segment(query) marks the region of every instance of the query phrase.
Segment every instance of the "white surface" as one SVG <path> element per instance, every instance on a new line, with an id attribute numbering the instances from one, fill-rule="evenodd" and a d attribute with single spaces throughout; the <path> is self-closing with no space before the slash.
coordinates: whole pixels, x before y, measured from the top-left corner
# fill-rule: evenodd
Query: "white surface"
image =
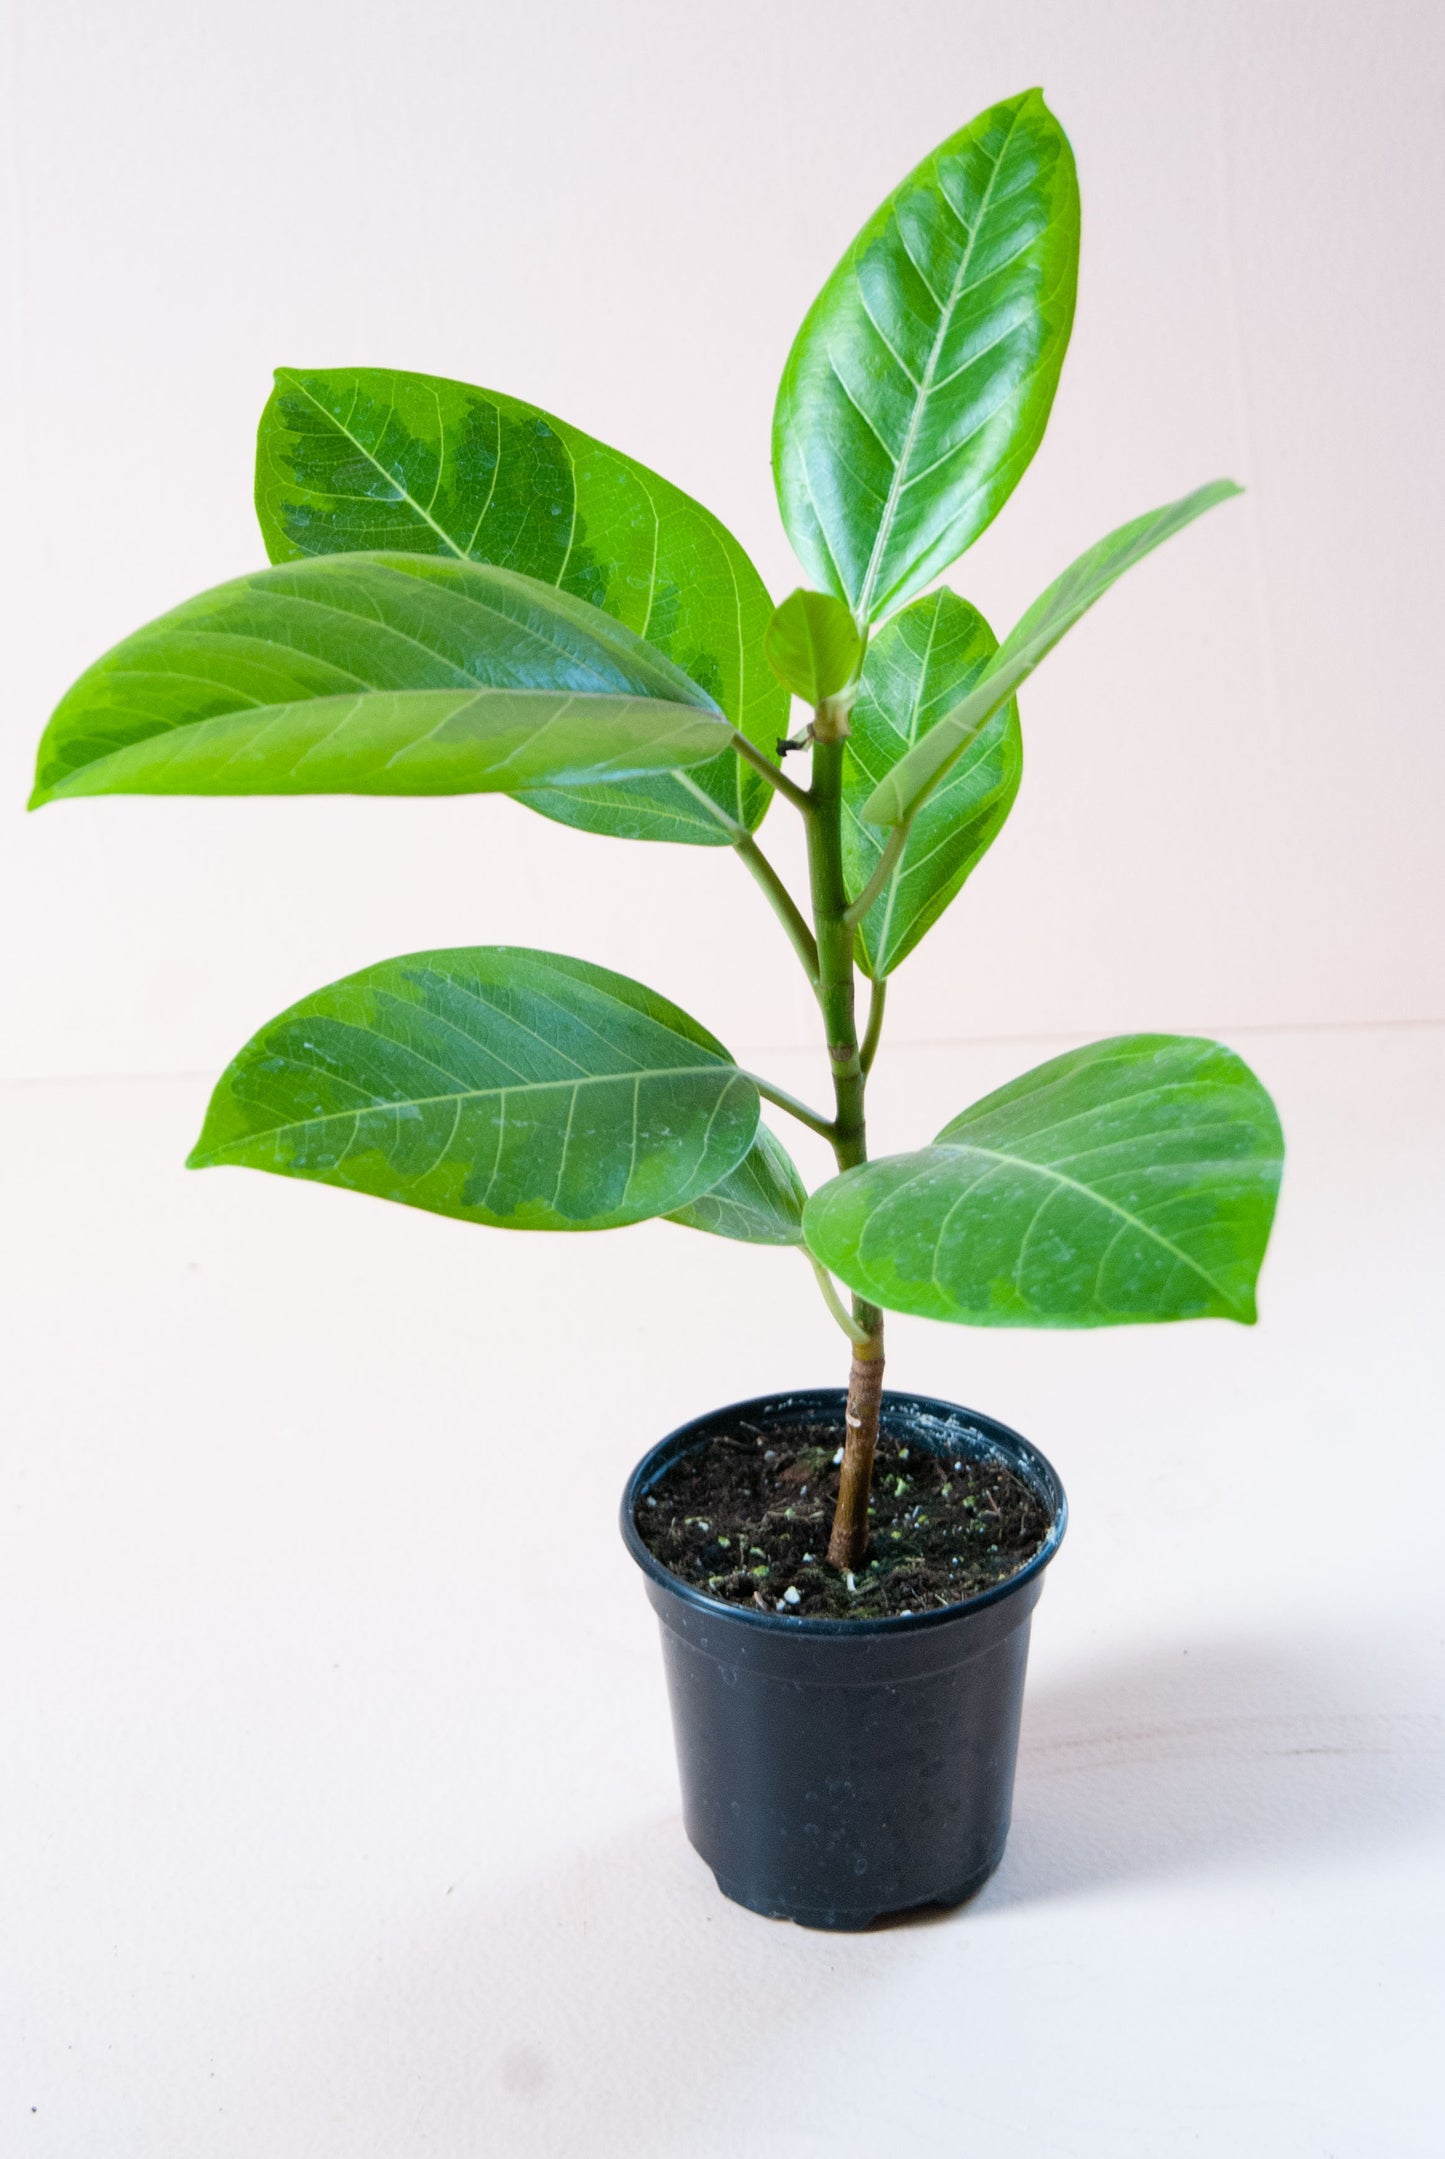
<path id="1" fill-rule="evenodd" d="M 746 982 L 728 947 L 739 920 L 768 944 L 771 923 L 722 851 L 630 849 L 568 833 L 503 803 L 83 802 L 21 817 L 35 740 L 54 698 L 110 642 L 186 596 L 262 561 L 250 503 L 254 428 L 276 364 L 391 364 L 451 374 L 534 398 L 687 485 L 732 525 L 779 596 L 799 580 L 779 527 L 767 464 L 772 398 L 791 336 L 828 269 L 885 191 L 944 135 L 995 98 L 1040 81 L 1076 142 L 1086 218 L 1079 315 L 1048 438 L 1013 500 L 952 578 L 1003 629 L 1070 557 L 1118 522 L 1224 471 L 1250 489 L 1132 576 L 1026 691 L 1027 773 L 1011 826 L 972 886 L 968 933 L 934 937 L 899 974 L 893 1038 L 1443 1017 L 1438 806 L 1445 793 L 1437 631 L 1445 326 L 1445 12 L 1432 0 L 1088 0 L 730 0 L 722 7 L 572 0 L 249 0 L 226 8 L 183 0 L 14 0 L 9 51 L 13 326 L 5 467 L 6 692 L 0 742 L 0 923 L 26 925 L 7 958 L 0 1070 L 12 1074 L 215 1069 L 262 1019 L 317 985 L 393 953 L 476 940 L 532 942 L 620 966 L 689 1004 L 725 1039 L 802 1039 L 786 951 Z"/>
<path id="2" fill-rule="evenodd" d="M 841 2149 L 1120 2159 L 1433 2159 L 1441 2148 L 1439 1943 L 1445 1922 L 1438 1370 L 1445 1029 L 1259 1034 L 1241 1045 L 1278 1094 L 1293 1150 L 1260 1324 L 1045 1337 L 893 1324 L 894 1378 L 987 1407 L 1039 1439 L 1068 1482 L 1074 1522 L 1038 1610 L 1014 1832 L 1001 1873 L 965 1914 L 862 1938 L 812 1936 L 726 1906 L 682 1838 L 655 1625 L 613 1525 L 623 1475 L 652 1438 L 707 1403 L 839 1373 L 839 1346 L 798 1262 L 653 1224 L 598 1240 L 506 1237 L 258 1175 L 182 1172 L 203 1081 L 10 1086 L 6 1165 L 5 1487 L 0 1508 L 0 1837 L 0 2151 L 33 2159 L 676 2159 L 823 2159 Z M 903 1053 L 881 1093 L 879 1141 L 896 1140 L 907 1091 L 931 1118 L 1057 1043 Z M 553 1526 L 589 1609 L 571 1621 L 541 1537 L 513 1530 L 508 1512 L 541 1451 L 566 1469 Z"/>

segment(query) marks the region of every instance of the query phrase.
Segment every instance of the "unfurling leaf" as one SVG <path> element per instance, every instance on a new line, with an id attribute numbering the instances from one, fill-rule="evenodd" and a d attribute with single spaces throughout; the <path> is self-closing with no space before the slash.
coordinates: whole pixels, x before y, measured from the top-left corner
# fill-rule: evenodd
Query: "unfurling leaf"
<path id="1" fill-rule="evenodd" d="M 863 638 L 845 604 L 830 595 L 799 589 L 780 605 L 772 617 L 765 636 L 765 654 L 775 675 L 792 694 L 814 707 L 852 683 L 863 657 Z"/>

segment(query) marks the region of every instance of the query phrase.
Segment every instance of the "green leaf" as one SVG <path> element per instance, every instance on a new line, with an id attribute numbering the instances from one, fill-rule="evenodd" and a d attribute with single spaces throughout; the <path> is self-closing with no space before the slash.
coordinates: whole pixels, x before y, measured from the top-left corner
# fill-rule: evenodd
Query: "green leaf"
<path id="1" fill-rule="evenodd" d="M 704 763 L 731 732 L 723 720 L 674 704 L 646 699 L 535 690 L 375 692 L 266 706 L 170 730 L 83 767 L 41 799 L 132 793 L 204 795 L 334 793 L 416 795 L 520 791 L 542 784 L 595 785 Z"/>
<path id="2" fill-rule="evenodd" d="M 774 469 L 785 528 L 812 581 L 842 597 L 859 618 L 874 621 L 928 584 L 978 537 L 1013 491 L 1042 439 L 1074 318 L 1080 206 L 1072 150 L 1037 89 L 992 107 L 948 140 L 908 176 L 863 229 L 809 311 L 784 369 L 774 422 Z"/>
<path id="3" fill-rule="evenodd" d="M 752 1148 L 740 1164 L 707 1193 L 669 1216 L 670 1220 L 698 1230 L 756 1244 L 802 1246 L 802 1210 L 808 1194 L 787 1151 L 766 1126 L 759 1124 Z"/>
<path id="4" fill-rule="evenodd" d="M 413 954 L 369 968 L 308 996 L 262 1028 L 230 1065 L 215 1090 L 190 1167 L 236 1164 L 339 1186 L 466 1220 L 518 1229 L 599 1230 L 670 1212 L 708 1192 L 749 1153 L 758 1124 L 757 1092 L 715 1038 L 669 1001 L 628 978 L 578 960 L 521 948 L 485 947 Z"/>
<path id="5" fill-rule="evenodd" d="M 1271 1098 L 1240 1059 L 1217 1044 L 1194 1038 L 1144 1035 L 1106 1040 L 1050 1061 L 980 1101 L 944 1128 L 933 1146 L 852 1169 L 814 1192 L 804 1213 L 810 1251 L 861 1295 L 890 1309 L 932 1318 L 996 1326 L 1083 1327 L 1216 1316 L 1253 1323 L 1255 1283 L 1271 1227 L 1283 1158 L 1283 1138 Z"/>
<path id="6" fill-rule="evenodd" d="M 34 805 L 60 795 L 116 791 L 219 792 L 279 791 L 446 792 L 510 784 L 500 765 L 511 743 L 518 753 L 514 780 L 551 776 L 547 726 L 564 771 L 586 755 L 586 731 L 594 726 L 601 760 L 663 757 L 668 730 L 678 730 L 678 763 L 689 762 L 721 722 L 695 683 L 621 625 L 552 587 L 488 566 L 415 556 L 350 555 L 268 569 L 205 592 L 127 639 L 87 670 L 57 707 L 40 746 Z"/>
<path id="7" fill-rule="evenodd" d="M 988 666 L 998 646 L 991 630 L 976 608 L 943 589 L 911 604 L 883 627 L 870 644 L 851 718 L 843 780 L 845 880 L 851 893 L 863 892 L 885 846 L 879 828 L 864 821 L 863 805 L 889 772 L 948 713 Z M 1010 700 L 980 730 L 918 813 L 902 855 L 858 929 L 859 963 L 878 980 L 898 966 L 950 903 L 1003 826 L 1021 783 L 1023 748 L 1016 705 Z"/>
<path id="8" fill-rule="evenodd" d="M 271 559 L 392 549 L 498 564 L 552 585 L 615 617 L 669 658 L 771 759 L 787 724 L 787 700 L 763 659 L 762 642 L 772 603 L 744 549 L 709 511 L 646 468 L 531 404 L 442 378 L 380 369 L 281 370 L 259 426 L 256 505 Z M 532 794 L 528 806 L 567 824 L 625 837 L 725 845 L 725 825 L 698 800 L 696 786 L 729 818 L 755 828 L 771 799 L 768 783 L 730 754 L 693 775 L 694 786 L 663 778 Z"/>
<path id="9" fill-rule="evenodd" d="M 863 639 L 846 605 L 832 596 L 799 589 L 780 605 L 770 621 L 765 638 L 765 653 L 774 673 L 791 693 L 814 707 L 838 693 L 854 679 L 863 656 Z"/>
<path id="10" fill-rule="evenodd" d="M 1232 480 L 1216 480 L 1115 530 L 1081 556 L 1035 601 L 1004 641 L 991 666 L 966 697 L 891 771 L 862 806 L 862 817 L 877 825 L 895 825 L 907 822 L 970 742 L 1079 619 L 1136 563 L 1213 506 L 1243 492 Z"/>

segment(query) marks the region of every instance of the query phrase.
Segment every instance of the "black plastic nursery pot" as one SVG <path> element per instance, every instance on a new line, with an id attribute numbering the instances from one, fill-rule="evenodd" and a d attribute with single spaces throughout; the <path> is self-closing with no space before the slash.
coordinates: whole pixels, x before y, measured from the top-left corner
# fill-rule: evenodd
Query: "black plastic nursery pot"
<path id="1" fill-rule="evenodd" d="M 882 1427 L 914 1448 L 1001 1461 L 1027 1484 L 1047 1509 L 1051 1523 L 1042 1546 L 1014 1576 L 981 1594 L 942 1609 L 862 1620 L 794 1617 L 727 1603 L 676 1578 L 648 1549 L 637 1530 L 636 1511 L 678 1457 L 740 1429 L 777 1434 L 827 1421 L 842 1429 L 843 1389 L 824 1389 L 754 1399 L 711 1412 L 676 1430 L 645 1455 L 628 1482 L 621 1509 L 622 1532 L 660 1621 L 687 1833 L 726 1896 L 754 1911 L 818 1928 L 855 1930 L 916 1907 L 959 1905 L 979 1888 L 1002 1859 L 1009 1823 L 1031 1616 L 1067 1522 L 1066 1499 L 1053 1466 L 1027 1440 L 992 1418 L 941 1400 L 889 1392 L 883 1396 Z"/>

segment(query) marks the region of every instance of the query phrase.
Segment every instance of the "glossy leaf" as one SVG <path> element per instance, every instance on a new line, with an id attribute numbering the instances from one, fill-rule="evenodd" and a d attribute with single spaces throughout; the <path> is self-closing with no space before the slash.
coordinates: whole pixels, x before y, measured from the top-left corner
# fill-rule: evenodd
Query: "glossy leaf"
<path id="1" fill-rule="evenodd" d="M 885 837 L 862 814 L 865 802 L 891 769 L 950 711 L 992 660 L 997 640 L 979 612 L 955 594 L 942 590 L 911 604 L 883 627 L 870 644 L 852 714 L 844 774 L 844 868 L 849 892 L 861 894 L 878 863 Z M 897 967 L 950 903 L 999 832 L 1016 796 L 1022 773 L 1023 748 L 1016 705 L 1011 699 L 980 730 L 923 806 L 910 830 L 904 852 L 858 930 L 859 963 L 876 980 Z"/>
<path id="2" fill-rule="evenodd" d="M 860 1294 L 890 1309 L 932 1318 L 995 1326 L 1084 1327 L 1217 1316 L 1253 1323 L 1255 1284 L 1273 1218 L 1284 1144 L 1271 1099 L 1242 1061 L 1218 1044 L 1194 1038 L 1132 1036 L 1101 1042 L 1050 1061 L 985 1098 L 947 1125 L 930 1148 L 865 1164 L 814 1192 L 804 1213 L 807 1242 L 816 1257 Z"/>
<path id="3" fill-rule="evenodd" d="M 792 694 L 815 707 L 853 682 L 863 656 L 863 639 L 847 607 L 833 596 L 799 589 L 780 605 L 768 625 L 764 651 L 775 674 Z"/>
<path id="4" fill-rule="evenodd" d="M 1031 606 L 1000 647 L 991 666 L 954 710 L 947 714 L 885 778 L 862 805 L 862 817 L 878 825 L 904 824 L 913 815 L 978 733 L 1071 628 L 1127 570 L 1211 507 L 1243 492 L 1232 480 L 1218 480 L 1116 529 L 1075 561 Z"/>
<path id="5" fill-rule="evenodd" d="M 774 422 L 774 469 L 785 527 L 812 581 L 844 599 L 860 619 L 877 620 L 939 575 L 984 530 L 1013 490 L 1039 445 L 1052 403 L 1073 320 L 1079 239 L 1078 183 L 1069 142 L 1036 89 L 993 106 L 940 146 L 906 178 L 863 229 L 809 311 L 785 367 Z"/>
<path id="6" fill-rule="evenodd" d="M 702 764 L 732 732 L 720 718 L 659 700 L 532 690 L 374 692 L 259 708 L 171 730 L 83 766 L 45 799 L 127 793 L 207 795 L 332 793 L 422 795 L 492 792 L 516 794 L 543 784 L 594 785 Z"/>
<path id="7" fill-rule="evenodd" d="M 759 1124 L 754 1144 L 743 1161 L 711 1190 L 668 1217 L 679 1224 L 736 1240 L 765 1245 L 802 1245 L 802 1209 L 808 1194 L 786 1150 L 765 1125 Z"/>
<path id="8" fill-rule="evenodd" d="M 379 369 L 280 370 L 259 427 L 256 505 L 272 561 L 391 548 L 500 565 L 534 577 L 610 614 L 671 659 L 770 758 L 787 725 L 787 700 L 761 653 L 772 602 L 743 548 L 710 512 L 647 468 L 529 403 L 443 378 Z M 697 784 L 727 817 L 756 827 L 771 796 L 767 783 L 730 754 L 694 775 L 694 787 L 664 778 L 534 794 L 529 806 L 565 823 L 626 837 L 724 845 L 728 832 L 697 798 Z"/>
<path id="9" fill-rule="evenodd" d="M 470 1221 L 519 1229 L 596 1230 L 668 1213 L 709 1191 L 748 1154 L 758 1125 L 757 1092 L 714 1037 L 667 1000 L 632 980 L 581 961 L 521 948 L 485 947 L 413 954 L 366 969 L 309 996 L 264 1026 L 232 1062 L 215 1090 L 190 1166 L 236 1164 L 336 1185 Z"/>
<path id="10" fill-rule="evenodd" d="M 529 723 L 514 696 L 495 709 L 504 729 L 522 735 L 550 715 L 567 733 L 557 746 L 570 762 L 590 715 L 607 758 L 644 740 L 652 723 L 636 713 L 640 700 L 658 700 L 663 732 L 675 725 L 694 748 L 707 731 L 694 732 L 681 707 L 722 725 L 697 685 L 620 624 L 549 586 L 493 567 L 416 556 L 352 555 L 264 570 L 204 593 L 128 638 L 91 667 L 58 705 L 40 746 L 34 803 L 62 794 L 126 791 L 147 773 L 162 791 L 229 792 L 248 755 L 255 788 L 392 792 L 457 791 L 471 771 L 477 784 L 494 785 L 477 747 L 488 692 L 547 691 Z M 419 704 L 398 693 L 436 693 Z M 194 749 L 176 738 L 199 729 Z M 608 747 L 601 730 L 621 729 Z"/>

